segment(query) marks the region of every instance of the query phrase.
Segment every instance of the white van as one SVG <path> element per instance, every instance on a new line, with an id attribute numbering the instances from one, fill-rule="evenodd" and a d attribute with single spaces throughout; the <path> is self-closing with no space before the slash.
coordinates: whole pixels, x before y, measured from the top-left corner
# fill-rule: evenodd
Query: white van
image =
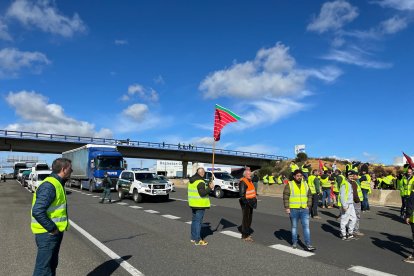
<path id="1" fill-rule="evenodd" d="M 41 162 L 37 162 L 39 163 L 35 163 L 32 167 L 32 172 L 39 171 L 45 171 L 50 170 L 50 168 L 47 163 Z"/>
<path id="2" fill-rule="evenodd" d="M 52 173 L 52 171 L 50 170 L 41 170 L 39 171 L 33 172 L 30 174 L 30 178 L 28 182 L 28 188 L 34 193 L 42 181 Z"/>
<path id="3" fill-rule="evenodd" d="M 214 175 L 214 188 L 213 193 L 216 198 L 222 198 L 225 194 L 226 193 L 230 194 L 235 195 L 239 192 L 239 179 L 234 178 L 232 175 L 227 172 L 216 172 L 215 170 Z M 212 173 L 211 172 L 207 172 L 206 171 L 205 176 L 206 183 L 208 183 L 212 177 Z"/>

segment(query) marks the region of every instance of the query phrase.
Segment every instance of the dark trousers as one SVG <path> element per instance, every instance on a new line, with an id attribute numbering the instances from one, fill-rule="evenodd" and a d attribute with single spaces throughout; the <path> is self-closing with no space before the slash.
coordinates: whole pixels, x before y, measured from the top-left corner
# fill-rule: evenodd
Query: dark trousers
<path id="1" fill-rule="evenodd" d="M 247 205 L 242 205 L 242 238 L 247 238 L 251 233 L 251 228 L 253 209 L 249 204 L 245 204 Z"/>
<path id="2" fill-rule="evenodd" d="M 111 202 L 111 189 L 109 188 L 104 188 L 103 194 L 102 197 L 101 202 L 104 202 L 105 198 L 108 198 L 109 202 Z"/>
<path id="3" fill-rule="evenodd" d="M 313 194 L 312 197 L 312 204 L 310 212 L 310 214 L 312 218 L 316 216 L 318 216 L 318 211 L 317 211 L 319 199 L 319 194 Z"/>
<path id="4" fill-rule="evenodd" d="M 54 235 L 48 233 L 36 234 L 35 237 L 36 244 L 38 249 L 37 254 L 35 268 L 32 276 L 47 276 L 52 275 L 52 276 L 56 275 L 56 269 L 58 265 L 58 258 L 60 247 L 63 237 L 62 231 L 61 233 Z"/>
<path id="5" fill-rule="evenodd" d="M 370 210 L 369 204 L 368 195 L 369 190 L 367 189 L 361 189 L 363 194 L 363 197 L 362 206 L 361 206 L 363 211 L 365 211 Z"/>
<path id="6" fill-rule="evenodd" d="M 407 204 L 408 196 L 403 196 L 401 197 L 402 203 L 400 213 L 402 217 L 405 213 L 405 209 Z"/>

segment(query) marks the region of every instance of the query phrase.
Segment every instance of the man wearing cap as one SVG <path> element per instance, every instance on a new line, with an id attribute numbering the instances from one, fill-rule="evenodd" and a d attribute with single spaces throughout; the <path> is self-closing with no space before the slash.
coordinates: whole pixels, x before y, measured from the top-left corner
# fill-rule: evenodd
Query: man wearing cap
<path id="1" fill-rule="evenodd" d="M 297 228 L 298 220 L 300 220 L 302 225 L 305 241 L 305 250 L 310 251 L 314 251 L 316 248 L 311 245 L 311 241 L 309 225 L 309 209 L 312 205 L 312 194 L 307 183 L 303 180 L 302 170 L 295 170 L 293 173 L 293 180 L 288 183 L 285 187 L 283 193 L 283 197 L 284 207 L 286 212 L 290 217 L 291 222 L 292 226 L 291 233 L 292 231 L 292 247 L 296 250 L 298 241 Z"/>
<path id="2" fill-rule="evenodd" d="M 352 170 L 348 172 L 348 178 L 346 181 L 344 178 L 340 184 L 340 188 L 339 199 L 338 203 L 341 208 L 340 226 L 341 236 L 342 240 L 351 240 L 355 238 L 353 234 L 355 226 L 356 220 L 356 215 L 354 205 L 354 195 L 352 186 L 351 182 L 353 182 L 354 176 L 358 174 Z M 348 233 L 347 235 L 346 228 L 348 224 Z"/>

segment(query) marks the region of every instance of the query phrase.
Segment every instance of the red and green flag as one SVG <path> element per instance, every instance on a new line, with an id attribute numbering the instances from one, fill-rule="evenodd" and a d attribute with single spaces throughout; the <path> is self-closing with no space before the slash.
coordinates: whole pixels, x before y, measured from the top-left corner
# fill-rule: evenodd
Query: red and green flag
<path id="1" fill-rule="evenodd" d="M 215 141 L 219 141 L 222 128 L 227 124 L 229 123 L 236 122 L 241 118 L 233 112 L 221 106 L 216 104 L 215 108 L 215 112 L 214 133 L 214 139 Z"/>

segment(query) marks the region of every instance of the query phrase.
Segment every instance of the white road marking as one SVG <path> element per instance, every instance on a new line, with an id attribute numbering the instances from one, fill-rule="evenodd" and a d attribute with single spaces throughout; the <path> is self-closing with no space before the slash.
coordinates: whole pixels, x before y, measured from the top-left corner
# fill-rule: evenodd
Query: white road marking
<path id="1" fill-rule="evenodd" d="M 142 207 L 138 206 L 129 206 L 130 208 L 137 209 L 142 209 Z"/>
<path id="2" fill-rule="evenodd" d="M 280 244 L 275 244 L 268 247 L 279 250 L 292 254 L 297 255 L 303 257 L 309 257 L 315 255 L 315 253 L 310 252 L 299 249 L 293 249 L 292 247 Z"/>
<path id="3" fill-rule="evenodd" d="M 166 218 L 175 220 L 176 219 L 180 219 L 180 217 L 175 216 L 167 214 L 168 215 L 161 215 Z"/>
<path id="4" fill-rule="evenodd" d="M 80 233 L 95 245 L 116 262 L 121 266 L 129 273 L 134 276 L 143 276 L 145 275 L 126 261 L 122 259 L 119 255 L 114 252 L 91 235 L 71 220 L 69 220 L 71 227 L 75 228 Z"/>
<path id="5" fill-rule="evenodd" d="M 153 214 L 160 213 L 158 211 L 152 210 L 144 210 L 145 212 Z"/>
<path id="6" fill-rule="evenodd" d="M 99 196 L 95 196 L 97 195 L 93 196 L 95 198 L 99 198 Z"/>
<path id="7" fill-rule="evenodd" d="M 211 225 L 207 224 L 204 224 L 203 222 L 202 227 L 208 227 Z M 184 223 L 191 225 L 192 223 L 192 221 L 189 221 Z"/>
<path id="8" fill-rule="evenodd" d="M 171 197 L 169 198 L 174 200 L 187 202 L 188 200 L 181 199 L 177 198 L 171 198 Z"/>
<path id="9" fill-rule="evenodd" d="M 241 233 L 239 233 L 232 231 L 221 231 L 220 233 L 233 237 L 238 238 L 240 239 L 241 237 Z"/>
<path id="10" fill-rule="evenodd" d="M 391 274 L 368 268 L 361 266 L 353 266 L 348 269 L 348 270 L 354 272 L 364 275 L 371 276 L 396 276 L 395 274 Z"/>
<path id="11" fill-rule="evenodd" d="M 80 194 L 86 195 L 88 194 L 83 192 Z"/>
<path id="12" fill-rule="evenodd" d="M 191 225 L 192 223 L 192 221 L 188 221 L 184 223 Z"/>
<path id="13" fill-rule="evenodd" d="M 123 202 L 119 202 L 116 204 L 121 205 L 129 205 L 127 203 Z"/>

